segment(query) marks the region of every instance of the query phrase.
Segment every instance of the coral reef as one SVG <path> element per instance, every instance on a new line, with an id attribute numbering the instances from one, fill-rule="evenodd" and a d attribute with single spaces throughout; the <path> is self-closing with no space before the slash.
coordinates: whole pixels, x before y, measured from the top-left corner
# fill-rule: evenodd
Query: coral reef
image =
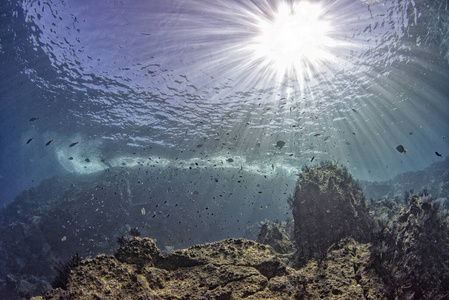
<path id="1" fill-rule="evenodd" d="M 304 268 L 296 270 L 286 265 L 286 261 L 269 246 L 242 239 L 229 239 L 209 244 L 197 245 L 187 249 L 175 251 L 167 257 L 161 256 L 159 250 L 151 239 L 135 237 L 120 248 L 115 257 L 102 255 L 84 261 L 72 272 L 66 289 L 55 289 L 41 297 L 34 297 L 32 300 L 67 299 L 247 299 L 381 299 L 386 297 L 386 288 L 382 281 L 369 266 L 371 256 L 368 244 L 360 244 L 351 239 L 342 241 L 329 251 L 320 264 L 314 261 L 309 262 Z"/>
<path id="2" fill-rule="evenodd" d="M 344 167 L 332 162 L 325 162 L 314 168 L 304 167 L 297 183 L 294 195 L 290 202 L 292 207 L 295 227 L 294 233 L 297 252 L 297 265 L 301 266 L 310 259 L 322 259 L 330 246 L 344 238 L 351 237 L 361 242 L 366 242 L 370 241 L 374 223 L 368 212 L 363 194 L 358 184 Z"/>

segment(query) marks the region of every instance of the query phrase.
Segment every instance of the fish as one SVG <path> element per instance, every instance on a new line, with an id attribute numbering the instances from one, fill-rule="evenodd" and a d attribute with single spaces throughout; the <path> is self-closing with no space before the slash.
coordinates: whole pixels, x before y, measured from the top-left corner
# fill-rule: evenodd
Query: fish
<path id="1" fill-rule="evenodd" d="M 25 143 L 28 144 L 33 140 L 35 139 L 33 138 L 31 138 Z"/>
<path id="2" fill-rule="evenodd" d="M 281 140 L 277 141 L 276 145 L 274 145 L 274 149 L 280 148 L 279 149 L 279 150 L 283 148 L 285 144 L 285 142 Z"/>
<path id="3" fill-rule="evenodd" d="M 32 117 L 32 119 L 31 117 L 29 121 L 31 122 L 34 121 L 41 119 L 38 117 Z"/>
<path id="4" fill-rule="evenodd" d="M 52 139 L 46 143 L 45 146 L 49 146 L 53 141 L 53 139 Z"/>
<path id="5" fill-rule="evenodd" d="M 85 159 L 86 162 L 90 162 L 90 159 L 88 158 Z"/>
<path id="6" fill-rule="evenodd" d="M 73 157 L 68 157 L 68 160 L 73 160 Z"/>
<path id="7" fill-rule="evenodd" d="M 435 153 L 437 156 L 442 157 L 443 155 L 438 152 L 435 152 Z"/>
<path id="8" fill-rule="evenodd" d="M 312 163 L 315 158 L 315 156 L 313 156 L 311 160 Z"/>
<path id="9" fill-rule="evenodd" d="M 321 135 L 320 133 L 318 133 L 313 135 L 315 136 L 313 137 L 317 137 Z"/>
<path id="10" fill-rule="evenodd" d="M 404 147 L 403 145 L 398 145 L 396 148 L 398 152 L 403 153 L 405 154 L 407 151 Z"/>
<path id="11" fill-rule="evenodd" d="M 225 161 L 229 162 L 233 162 L 235 161 L 231 158 L 229 158 Z"/>
<path id="12" fill-rule="evenodd" d="M 357 112 L 357 110 L 353 108 L 352 107 L 352 111 Z"/>
<path id="13" fill-rule="evenodd" d="M 79 143 L 78 141 L 76 142 L 75 142 L 69 145 L 69 147 L 73 147 Z"/>

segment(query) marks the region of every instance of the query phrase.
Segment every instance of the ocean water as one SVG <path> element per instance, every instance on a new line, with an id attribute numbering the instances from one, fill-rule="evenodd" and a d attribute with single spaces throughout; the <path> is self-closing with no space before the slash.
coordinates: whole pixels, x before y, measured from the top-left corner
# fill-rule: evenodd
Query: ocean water
<path id="1" fill-rule="evenodd" d="M 222 177 L 240 171 L 271 180 L 259 183 L 281 195 L 292 193 L 297 174 L 302 166 L 332 160 L 346 166 L 355 178 L 370 181 L 384 181 L 403 172 L 423 169 L 449 155 L 449 13 L 447 0 L 364 0 L 312 1 L 321 7 L 320 17 L 327 25 L 329 43 L 313 47 L 318 39 L 299 34 L 304 43 L 275 57 L 260 53 L 262 25 L 276 22 L 276 14 L 285 3 L 291 11 L 303 9 L 294 1 L 266 0 L 261 1 L 239 0 L 186 1 L 176 0 L 128 1 L 56 1 L 2 1 L 0 36 L 0 148 L 0 204 L 7 205 L 21 192 L 55 175 L 96 173 L 115 167 L 128 168 L 157 159 L 160 167 L 188 169 L 193 166 L 204 171 L 222 172 Z M 268 42 L 271 53 L 296 42 L 296 38 L 277 39 L 285 33 L 274 32 Z M 408 151 L 402 154 L 395 148 L 401 144 Z M 275 147 L 279 140 L 286 143 L 283 147 Z M 240 197 L 254 197 L 241 191 Z M 173 181 L 172 186 L 185 184 Z M 315 61 L 315 54 L 323 54 Z"/>

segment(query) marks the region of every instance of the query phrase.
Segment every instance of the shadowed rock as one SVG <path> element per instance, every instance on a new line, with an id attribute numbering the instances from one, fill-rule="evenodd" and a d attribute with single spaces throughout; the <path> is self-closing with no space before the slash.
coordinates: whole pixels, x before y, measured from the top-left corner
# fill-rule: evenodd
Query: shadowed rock
<path id="1" fill-rule="evenodd" d="M 369 215 L 363 194 L 358 184 L 348 172 L 346 168 L 330 162 L 326 162 L 317 167 L 312 168 L 304 167 L 296 186 L 294 197 L 291 201 L 293 212 L 295 228 L 295 241 L 297 249 L 297 265 L 303 265 L 308 259 L 321 259 L 331 245 L 347 237 L 351 237 L 360 242 L 369 242 L 374 223 Z"/>

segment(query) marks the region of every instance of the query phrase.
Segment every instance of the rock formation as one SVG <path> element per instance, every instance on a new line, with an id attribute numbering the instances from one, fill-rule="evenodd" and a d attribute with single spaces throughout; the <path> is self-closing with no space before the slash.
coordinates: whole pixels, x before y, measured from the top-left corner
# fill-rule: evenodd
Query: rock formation
<path id="1" fill-rule="evenodd" d="M 256 241 L 263 244 L 270 245 L 277 252 L 281 254 L 288 254 L 294 252 L 294 246 L 290 237 L 293 235 L 288 232 L 293 225 L 292 222 L 288 222 L 285 224 L 280 224 L 272 222 L 265 222 L 261 227 L 258 235 Z"/>
<path id="2" fill-rule="evenodd" d="M 333 299 L 381 299 L 386 297 L 386 286 L 370 266 L 370 256 L 369 245 L 358 243 L 351 239 L 342 241 L 334 246 L 319 265 L 316 261 L 309 262 L 304 268 L 296 270 L 286 265 L 286 261 L 269 246 L 242 239 L 230 239 L 208 244 L 198 245 L 182 250 L 178 250 L 166 257 L 162 256 L 152 239 L 135 237 L 121 247 L 114 256 L 101 255 L 84 261 L 70 274 L 66 289 L 54 289 L 44 296 L 32 300 L 69 299 L 243 299 Z"/>
<path id="3" fill-rule="evenodd" d="M 393 226 L 385 226 L 375 241 L 376 267 L 378 272 L 390 285 L 392 289 L 392 298 L 403 299 L 447 299 L 449 292 L 449 227 L 445 216 L 441 215 L 438 202 L 434 202 L 430 196 L 426 195 L 419 196 L 408 194 L 406 199 L 407 207 L 398 216 Z"/>
<path id="4" fill-rule="evenodd" d="M 351 237 L 360 242 L 366 242 L 370 241 L 374 224 L 369 214 L 362 191 L 357 183 L 348 172 L 346 168 L 330 162 L 326 162 L 315 168 L 304 167 L 297 183 L 294 195 L 290 202 L 292 207 L 295 227 L 294 233 L 297 252 L 297 265 L 302 265 L 312 258 L 317 259 L 323 258 L 330 246 L 344 238 Z"/>

